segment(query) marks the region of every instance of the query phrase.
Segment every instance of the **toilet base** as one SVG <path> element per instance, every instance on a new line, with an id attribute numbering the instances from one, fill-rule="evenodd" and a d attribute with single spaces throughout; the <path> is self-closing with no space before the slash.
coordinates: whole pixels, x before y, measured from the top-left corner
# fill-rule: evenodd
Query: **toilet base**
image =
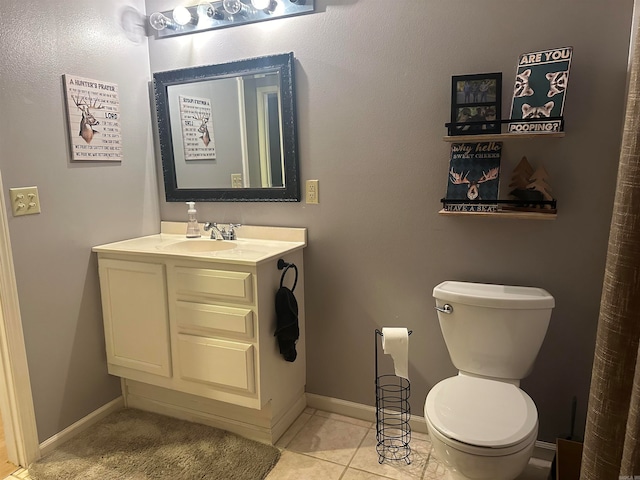
<path id="1" fill-rule="evenodd" d="M 462 451 L 447 443 L 445 438 L 427 422 L 430 437 L 436 459 L 447 469 L 446 480 L 515 480 L 526 468 L 535 448 L 535 435 L 529 443 L 524 445 L 522 449 L 510 454 L 501 456 L 489 456 L 475 455 Z"/>

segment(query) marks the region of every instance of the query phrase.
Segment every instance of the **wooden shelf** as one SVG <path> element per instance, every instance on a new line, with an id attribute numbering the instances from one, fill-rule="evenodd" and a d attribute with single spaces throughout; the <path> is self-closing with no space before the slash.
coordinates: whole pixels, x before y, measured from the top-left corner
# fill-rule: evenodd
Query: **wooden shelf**
<path id="1" fill-rule="evenodd" d="M 561 138 L 565 136 L 565 132 L 556 132 L 552 133 L 512 133 L 490 134 L 466 135 L 444 136 L 443 140 L 447 142 L 456 142 L 454 143 L 471 142 L 498 141 L 502 141 L 514 139 L 529 139 L 552 138 Z"/>
<path id="2" fill-rule="evenodd" d="M 462 143 L 469 142 L 474 143 L 490 141 L 496 141 L 501 142 L 507 140 L 516 139 L 520 140 L 550 138 L 561 138 L 565 137 L 565 132 L 540 132 L 538 133 L 500 133 L 488 134 L 466 135 L 450 135 L 442 137 L 445 142 L 456 143 Z M 505 209 L 492 212 L 479 212 L 447 211 L 444 208 L 437 213 L 447 216 L 475 216 L 494 217 L 518 219 L 543 220 L 555 220 L 557 217 L 557 213 L 544 213 L 541 211 L 525 211 Z M 552 206 L 555 208 L 555 202 Z"/>
<path id="3" fill-rule="evenodd" d="M 527 212 L 523 211 L 502 210 L 495 212 L 471 212 L 449 211 L 443 209 L 438 212 L 440 215 L 451 216 L 487 216 L 505 218 L 525 219 L 536 220 L 554 220 L 558 217 L 556 213 Z"/>

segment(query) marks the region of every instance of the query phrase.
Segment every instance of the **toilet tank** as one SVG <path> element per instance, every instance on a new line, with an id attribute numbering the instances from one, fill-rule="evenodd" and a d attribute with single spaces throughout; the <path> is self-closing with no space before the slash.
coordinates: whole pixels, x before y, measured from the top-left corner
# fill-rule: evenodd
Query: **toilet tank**
<path id="1" fill-rule="evenodd" d="M 526 377 L 530 373 L 545 336 L 555 302 L 553 297 L 546 291 L 540 288 L 447 281 L 436 286 L 433 291 L 440 325 L 452 362 L 459 371 L 500 379 L 518 380 Z M 450 313 L 442 312 L 449 309 L 445 305 L 451 306 Z"/>

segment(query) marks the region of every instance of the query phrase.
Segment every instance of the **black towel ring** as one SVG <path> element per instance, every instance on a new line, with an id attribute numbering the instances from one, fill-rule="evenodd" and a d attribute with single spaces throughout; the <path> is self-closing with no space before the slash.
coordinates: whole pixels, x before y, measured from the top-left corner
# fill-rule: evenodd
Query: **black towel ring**
<path id="1" fill-rule="evenodd" d="M 292 288 L 291 289 L 292 293 L 295 289 L 297 284 L 298 276 L 298 271 L 297 266 L 293 263 L 286 263 L 283 259 L 279 259 L 277 263 L 277 268 L 280 270 L 284 270 L 281 276 L 280 283 L 280 288 L 282 288 L 285 275 L 290 268 L 293 268 L 295 272 L 295 276 Z"/>

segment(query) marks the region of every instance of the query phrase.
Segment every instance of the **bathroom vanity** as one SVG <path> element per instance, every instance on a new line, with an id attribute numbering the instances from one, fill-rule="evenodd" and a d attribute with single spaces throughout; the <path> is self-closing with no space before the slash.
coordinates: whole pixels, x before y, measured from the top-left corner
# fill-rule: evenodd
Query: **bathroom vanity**
<path id="1" fill-rule="evenodd" d="M 306 229 L 243 226 L 237 230 L 237 241 L 213 240 L 204 235 L 198 239 L 185 239 L 186 224 L 162 222 L 163 233 L 94 247 L 98 257 L 108 368 L 109 373 L 121 377 L 125 405 L 215 426 L 267 443 L 274 443 L 305 408 L 304 271 L 302 250 L 306 245 Z M 296 346 L 298 353 L 296 362 L 286 362 L 280 354 L 274 332 L 276 328 L 275 294 L 279 287 L 282 273 L 276 266 L 279 258 L 298 266 L 298 280 L 294 293 L 298 302 L 300 337 Z M 288 273 L 283 284 L 292 288 L 294 273 Z"/>

